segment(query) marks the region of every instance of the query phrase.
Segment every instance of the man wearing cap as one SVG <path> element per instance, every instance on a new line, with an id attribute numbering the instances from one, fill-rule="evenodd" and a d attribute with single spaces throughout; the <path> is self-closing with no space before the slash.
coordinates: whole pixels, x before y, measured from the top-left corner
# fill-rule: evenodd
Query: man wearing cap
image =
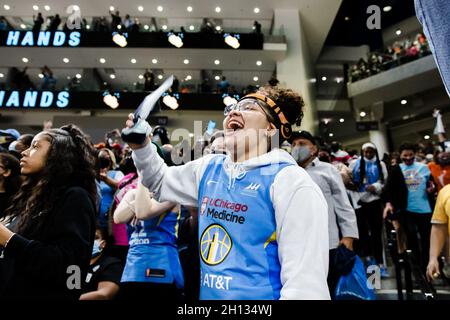
<path id="1" fill-rule="evenodd" d="M 210 154 L 181 166 L 167 167 L 157 155 L 156 150 L 147 140 L 141 145 L 128 143 L 134 149 L 133 158 L 144 185 L 154 192 L 161 202 L 166 200 L 199 208 L 199 248 L 201 260 L 200 299 L 252 299 L 263 300 L 286 299 L 330 299 L 327 284 L 328 260 L 328 237 L 327 204 L 322 192 L 305 171 L 301 169 L 287 152 L 278 148 L 278 133 L 281 140 L 290 139 L 292 123 L 301 123 L 303 102 L 302 98 L 292 90 L 267 87 L 260 88 L 258 92 L 244 97 L 236 104 L 226 107 L 223 125 L 225 132 L 225 145 L 229 154 Z M 137 132 L 148 134 L 152 128 L 140 118 L 134 126 L 131 114 L 126 126 Z"/>
<path id="2" fill-rule="evenodd" d="M 303 167 L 320 188 L 324 195 L 328 205 L 329 254 L 330 260 L 329 266 L 328 283 L 332 298 L 341 273 L 336 270 L 335 260 L 337 249 L 341 244 L 350 250 L 353 250 L 353 239 L 358 239 L 358 231 L 355 213 L 349 201 L 340 173 L 332 164 L 320 161 L 317 157 L 318 149 L 315 138 L 307 131 L 294 132 L 289 140 L 292 146 L 292 156 L 302 168 Z M 339 234 L 342 234 L 341 240 Z"/>
<path id="3" fill-rule="evenodd" d="M 9 144 L 18 139 L 19 139 L 20 135 L 20 133 L 15 129 L 7 129 L 5 130 L 0 130 L 0 151 L 3 147 L 4 151 L 6 151 L 8 150 Z"/>

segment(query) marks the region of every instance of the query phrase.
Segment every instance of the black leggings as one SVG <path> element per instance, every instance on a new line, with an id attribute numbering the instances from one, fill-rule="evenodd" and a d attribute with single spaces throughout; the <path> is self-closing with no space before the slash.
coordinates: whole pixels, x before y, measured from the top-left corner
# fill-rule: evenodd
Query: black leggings
<path id="1" fill-rule="evenodd" d="M 403 212 L 401 220 L 401 224 L 405 231 L 407 238 L 407 249 L 410 249 L 420 265 L 421 271 L 425 272 L 428 263 L 429 257 L 430 238 L 431 230 L 431 221 L 432 213 L 423 213 Z M 420 238 L 420 242 L 418 236 L 418 234 Z"/>
<path id="2" fill-rule="evenodd" d="M 382 249 L 383 251 L 382 240 L 382 229 L 383 221 L 381 200 L 377 200 L 367 203 L 361 203 L 361 208 L 357 209 L 356 212 L 357 222 L 359 234 L 359 240 L 355 244 L 355 251 L 361 256 L 373 256 L 378 264 L 383 263 Z"/>

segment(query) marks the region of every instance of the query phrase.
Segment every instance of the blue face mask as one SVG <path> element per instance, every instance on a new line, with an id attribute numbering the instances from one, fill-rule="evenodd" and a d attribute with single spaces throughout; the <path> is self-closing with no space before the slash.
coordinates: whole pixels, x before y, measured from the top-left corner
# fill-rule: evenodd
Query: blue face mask
<path id="1" fill-rule="evenodd" d="M 103 249 L 100 246 L 101 240 L 97 239 L 94 242 L 93 248 L 92 251 L 92 258 L 98 257 L 97 256 L 101 253 Z"/>

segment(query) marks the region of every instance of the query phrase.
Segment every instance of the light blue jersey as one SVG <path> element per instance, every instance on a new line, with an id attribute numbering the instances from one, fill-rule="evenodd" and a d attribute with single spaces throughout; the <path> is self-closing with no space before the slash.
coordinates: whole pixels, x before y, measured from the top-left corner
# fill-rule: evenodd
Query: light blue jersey
<path id="1" fill-rule="evenodd" d="M 127 229 L 129 236 L 129 249 L 125 266 L 122 277 L 121 282 L 141 282 L 164 283 L 175 283 L 178 288 L 184 288 L 184 283 L 183 274 L 179 258 L 176 242 L 178 234 L 178 224 L 180 216 L 180 212 L 170 212 L 146 221 L 138 220 L 136 224 L 127 224 Z"/>
<path id="2" fill-rule="evenodd" d="M 406 185 L 408 190 L 407 211 L 417 213 L 431 213 L 432 211 L 428 198 L 427 190 L 427 184 L 430 178 L 431 174 L 429 168 L 425 164 L 414 162 L 410 167 L 402 163 L 400 166 L 404 176 Z"/>
<path id="3" fill-rule="evenodd" d="M 232 184 L 228 184 L 229 178 L 223 167 L 225 157 L 215 157 L 207 167 L 201 181 L 199 189 L 199 246 L 201 261 L 200 300 L 231 299 L 235 300 L 248 299 L 268 300 L 279 299 L 281 290 L 280 267 L 278 256 L 278 245 L 276 241 L 276 228 L 275 213 L 270 196 L 270 189 L 276 174 L 291 163 L 271 164 L 248 171 L 236 177 Z"/>

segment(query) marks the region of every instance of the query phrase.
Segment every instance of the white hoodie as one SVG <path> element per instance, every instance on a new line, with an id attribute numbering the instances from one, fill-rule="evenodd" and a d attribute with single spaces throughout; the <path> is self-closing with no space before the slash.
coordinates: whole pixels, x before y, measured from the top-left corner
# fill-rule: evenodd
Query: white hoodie
<path id="1" fill-rule="evenodd" d="M 224 167 L 230 178 L 230 185 L 234 183 L 234 179 L 244 172 L 260 167 L 267 164 L 285 162 L 294 164 L 284 168 L 278 172 L 271 187 L 270 197 L 274 208 L 277 228 L 276 232 L 278 247 L 278 254 L 281 267 L 281 299 L 330 299 L 327 281 L 329 252 L 328 235 L 328 220 L 327 203 L 320 189 L 312 180 L 305 170 L 298 166 L 289 153 L 279 149 L 275 149 L 268 153 L 248 160 L 241 163 L 234 163 L 228 156 L 224 163 Z M 144 185 L 154 192 L 160 201 L 170 201 L 187 206 L 197 207 L 199 185 L 206 168 L 215 155 L 208 155 L 181 166 L 168 167 L 157 153 L 156 148 L 152 143 L 133 152 L 133 158 Z"/>

